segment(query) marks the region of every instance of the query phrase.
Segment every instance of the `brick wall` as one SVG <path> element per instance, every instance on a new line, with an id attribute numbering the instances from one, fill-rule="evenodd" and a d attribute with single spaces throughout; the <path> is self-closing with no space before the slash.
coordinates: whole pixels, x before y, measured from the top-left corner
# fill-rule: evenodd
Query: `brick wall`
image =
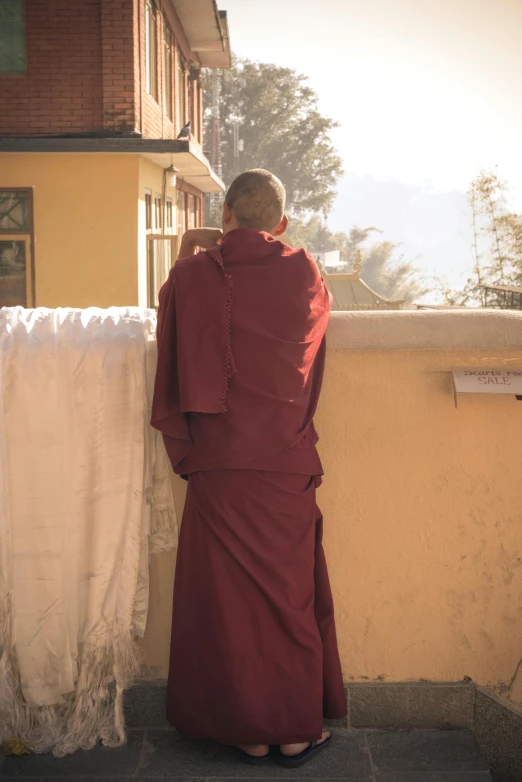
<path id="1" fill-rule="evenodd" d="M 23 74 L 0 74 L 0 134 L 46 135 L 97 132 L 137 132 L 148 138 L 175 138 L 180 129 L 164 114 L 162 87 L 163 79 L 163 37 L 164 13 L 174 34 L 172 101 L 174 118 L 176 114 L 176 68 L 181 46 L 186 60 L 190 59 L 190 51 L 178 20 L 170 4 L 158 3 L 163 13 L 158 13 L 157 36 L 158 101 L 147 93 L 145 70 L 145 0 L 26 0 L 27 73 Z M 197 139 L 201 133 L 200 108 L 192 118 L 192 131 Z M 188 84 L 185 84 L 185 102 L 188 107 Z"/>
<path id="2" fill-rule="evenodd" d="M 27 72 L 23 74 L 0 74 L 0 134 L 41 134 L 80 133 L 103 129 L 102 78 L 102 55 L 100 29 L 101 0 L 26 0 Z"/>
<path id="3" fill-rule="evenodd" d="M 105 130 L 117 132 L 132 132 L 138 130 L 140 118 L 136 116 L 135 84 L 139 82 L 139 67 L 135 68 L 134 59 L 138 37 L 138 30 L 134 31 L 135 21 L 134 6 L 138 4 L 132 0 L 101 0 L 101 31 L 103 110 L 103 125 Z M 139 66 L 137 58 L 135 66 Z"/>
<path id="4" fill-rule="evenodd" d="M 141 61 L 142 133 L 145 138 L 174 138 L 174 126 L 164 114 L 162 89 L 163 81 L 163 26 L 164 22 L 162 14 L 158 12 L 157 23 L 157 64 L 158 100 L 154 99 L 147 91 L 146 86 L 145 61 L 145 0 L 139 0 L 140 10 L 140 17 L 139 32 L 141 43 Z"/>

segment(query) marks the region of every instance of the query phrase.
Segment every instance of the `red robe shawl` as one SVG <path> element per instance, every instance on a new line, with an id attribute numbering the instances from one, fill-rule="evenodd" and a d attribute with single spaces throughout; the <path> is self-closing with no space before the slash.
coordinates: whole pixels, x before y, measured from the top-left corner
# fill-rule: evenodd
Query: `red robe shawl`
<path id="1" fill-rule="evenodd" d="M 176 473 L 187 473 L 219 469 L 256 468 L 256 460 L 274 456 L 293 448 L 314 446 L 315 439 L 300 447 L 299 442 L 309 438 L 321 386 L 325 354 L 325 335 L 330 309 L 330 298 L 314 259 L 303 250 L 294 250 L 268 234 L 248 229 L 237 229 L 225 235 L 222 246 L 177 261 L 160 293 L 158 320 L 158 362 L 151 424 L 163 433 L 168 453 Z"/>

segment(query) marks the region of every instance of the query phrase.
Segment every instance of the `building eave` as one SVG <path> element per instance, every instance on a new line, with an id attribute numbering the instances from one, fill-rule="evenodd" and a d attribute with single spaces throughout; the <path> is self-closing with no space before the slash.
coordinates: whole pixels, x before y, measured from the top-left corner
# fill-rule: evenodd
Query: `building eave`
<path id="1" fill-rule="evenodd" d="M 199 146 L 188 140 L 125 138 L 93 138 L 72 136 L 70 137 L 22 137 L 0 138 L 0 153 L 47 153 L 70 154 L 135 154 L 143 156 L 162 168 L 168 168 L 172 163 L 177 170 L 179 178 L 204 192 L 223 192 L 226 186 L 213 170 L 208 160 L 201 151 Z"/>
<path id="2" fill-rule="evenodd" d="M 192 51 L 197 55 L 201 65 L 208 68 L 230 68 L 232 62 L 227 17 L 226 11 L 218 11 L 216 0 L 170 0 L 186 36 Z"/>

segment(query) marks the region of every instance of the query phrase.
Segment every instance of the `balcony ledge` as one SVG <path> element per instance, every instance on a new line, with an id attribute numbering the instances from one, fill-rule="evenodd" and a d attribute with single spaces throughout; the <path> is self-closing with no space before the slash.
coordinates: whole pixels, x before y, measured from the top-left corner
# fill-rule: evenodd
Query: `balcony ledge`
<path id="1" fill-rule="evenodd" d="M 167 168 L 172 162 L 178 171 L 178 176 L 203 192 L 222 192 L 225 188 L 224 184 L 214 171 L 198 144 L 185 139 L 152 139 L 128 137 L 84 137 L 75 135 L 59 137 L 0 137 L 0 152 L 19 153 L 41 153 L 92 154 L 97 153 L 136 154 L 144 156 L 160 167 Z"/>
<path id="2" fill-rule="evenodd" d="M 328 331 L 328 349 L 335 351 L 444 350 L 477 350 L 522 349 L 522 311 L 471 309 L 450 311 L 376 311 L 361 312 L 345 311 L 333 312 Z"/>

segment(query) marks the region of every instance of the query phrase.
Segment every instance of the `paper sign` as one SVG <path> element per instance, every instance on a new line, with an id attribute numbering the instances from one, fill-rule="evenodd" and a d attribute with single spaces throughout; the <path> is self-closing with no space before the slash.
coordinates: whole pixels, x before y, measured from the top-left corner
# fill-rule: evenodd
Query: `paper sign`
<path id="1" fill-rule="evenodd" d="M 522 395 L 522 370 L 516 370 L 460 369 L 452 369 L 455 391 L 459 393 L 506 394 L 518 395 Z"/>

